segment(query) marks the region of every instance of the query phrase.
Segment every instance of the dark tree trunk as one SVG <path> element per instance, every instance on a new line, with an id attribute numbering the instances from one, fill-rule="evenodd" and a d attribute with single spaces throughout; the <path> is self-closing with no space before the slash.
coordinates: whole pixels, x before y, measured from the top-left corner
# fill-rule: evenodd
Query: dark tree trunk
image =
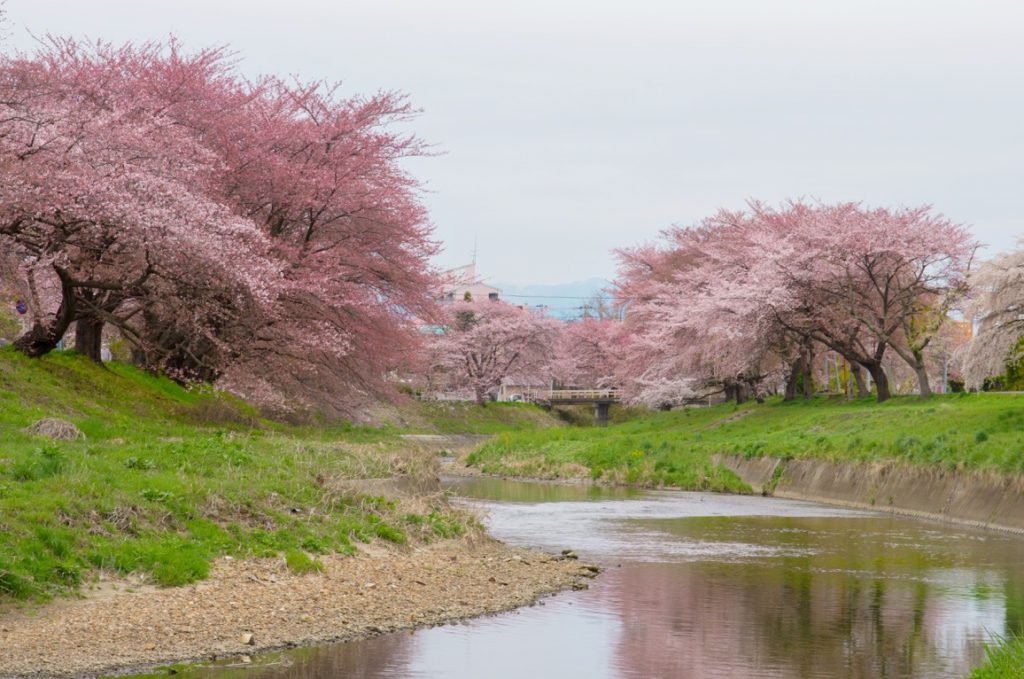
<path id="1" fill-rule="evenodd" d="M 730 401 L 734 399 L 738 399 L 736 387 L 733 383 L 726 383 L 724 386 L 724 394 L 726 402 Z"/>
<path id="2" fill-rule="evenodd" d="M 888 379 L 886 374 L 880 363 L 871 363 L 864 365 L 871 376 L 875 386 L 878 402 L 883 402 L 889 399 L 891 395 L 890 393 Z"/>
<path id="3" fill-rule="evenodd" d="M 791 366 L 786 380 L 784 396 L 784 401 L 795 401 L 797 389 L 797 384 L 804 369 L 804 357 L 802 354 Z"/>
<path id="4" fill-rule="evenodd" d="M 24 333 L 12 342 L 15 348 L 30 357 L 39 357 L 55 349 L 63 338 L 74 317 L 76 307 L 74 291 L 70 286 L 64 286 L 62 290 L 62 300 L 56 315 L 52 318 L 45 320 L 38 320 Z"/>
<path id="5" fill-rule="evenodd" d="M 806 400 L 812 399 L 814 393 L 813 376 L 813 353 L 808 347 L 803 357 L 803 398 Z"/>
<path id="6" fill-rule="evenodd" d="M 739 383 L 734 386 L 735 392 L 735 401 L 737 405 L 742 404 L 749 398 L 746 392 L 745 385 L 741 383 Z"/>
<path id="7" fill-rule="evenodd" d="M 75 349 L 97 363 L 103 363 L 101 354 L 102 342 L 103 321 L 92 318 L 81 318 L 76 321 L 75 342 Z"/>

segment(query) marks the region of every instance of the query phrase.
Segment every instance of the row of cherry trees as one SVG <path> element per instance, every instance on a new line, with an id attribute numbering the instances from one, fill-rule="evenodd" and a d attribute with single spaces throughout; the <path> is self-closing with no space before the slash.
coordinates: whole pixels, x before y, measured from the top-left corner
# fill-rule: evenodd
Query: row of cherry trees
<path id="1" fill-rule="evenodd" d="M 827 352 L 843 358 L 860 397 L 874 391 L 880 401 L 889 398 L 893 360 L 902 363 L 914 376 L 921 395 L 931 394 L 929 373 L 935 371 L 937 358 L 951 356 L 961 327 L 950 319 L 968 294 L 967 277 L 976 246 L 966 229 L 927 208 L 868 208 L 856 203 L 834 204 L 792 202 L 777 208 L 753 202 L 744 211 L 722 211 L 693 227 L 667 229 L 659 243 L 619 251 L 620 271 L 615 287 L 621 319 L 588 319 L 530 335 L 532 343 L 547 342 L 546 347 L 501 354 L 511 336 L 522 337 L 524 318 L 539 328 L 535 313 L 505 311 L 507 305 L 493 306 L 492 319 L 472 324 L 473 337 L 458 329 L 466 319 L 484 319 L 479 306 L 453 307 L 458 318 L 441 337 L 442 354 L 457 356 L 467 377 L 484 364 L 520 361 L 518 374 L 506 373 L 505 378 L 545 380 L 595 387 L 620 387 L 628 400 L 662 406 L 719 392 L 739 401 L 779 388 L 789 399 L 812 393 L 814 358 Z M 478 397 L 501 382 L 500 370 L 475 383 Z M 458 341 L 483 352 L 456 351 Z M 1010 265 L 998 259 L 986 271 Z"/>
<path id="2" fill-rule="evenodd" d="M 16 271 L 30 305 L 31 325 L 15 344 L 32 357 L 51 351 L 74 325 L 77 348 L 98 359 L 104 327 L 115 326 L 142 365 L 186 378 L 222 379 L 251 393 L 304 398 L 328 408 L 339 399 L 361 398 L 382 386 L 384 375 L 416 350 L 422 340 L 415 319 L 431 317 L 434 280 L 428 261 L 436 249 L 415 181 L 400 168 L 401 159 L 425 152 L 419 140 L 389 131 L 415 113 L 402 96 L 387 92 L 364 98 L 343 98 L 333 86 L 267 77 L 250 82 L 235 71 L 232 54 L 216 49 L 186 54 L 176 43 L 118 46 L 51 39 L 34 54 L 0 57 L 0 254 Z"/>
<path id="3" fill-rule="evenodd" d="M 628 308 L 623 326 L 625 374 L 637 377 L 623 383 L 635 399 L 656 402 L 716 384 L 738 400 L 761 393 L 767 385 L 783 384 L 786 396 L 793 399 L 799 381 L 808 389 L 814 354 L 826 348 L 848 362 L 860 395 L 867 395 L 869 379 L 880 401 L 890 396 L 889 377 L 882 363 L 891 351 L 915 373 L 921 395 L 930 395 L 928 353 L 945 339 L 951 312 L 967 292 L 966 277 L 976 246 L 966 229 L 925 208 L 872 209 L 853 203 L 829 205 L 792 202 L 777 208 L 752 202 L 745 211 L 722 211 L 694 227 L 669 229 L 659 244 L 619 251 L 621 267 L 618 291 Z"/>

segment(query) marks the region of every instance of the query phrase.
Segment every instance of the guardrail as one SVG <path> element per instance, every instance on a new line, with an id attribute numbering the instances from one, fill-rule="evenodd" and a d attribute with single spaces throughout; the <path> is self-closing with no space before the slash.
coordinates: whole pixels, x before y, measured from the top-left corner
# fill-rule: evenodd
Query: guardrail
<path id="1" fill-rule="evenodd" d="M 617 389 L 555 389 L 553 390 L 527 390 L 520 393 L 521 397 L 525 400 L 540 403 L 565 402 L 610 402 L 619 400 L 619 394 Z"/>

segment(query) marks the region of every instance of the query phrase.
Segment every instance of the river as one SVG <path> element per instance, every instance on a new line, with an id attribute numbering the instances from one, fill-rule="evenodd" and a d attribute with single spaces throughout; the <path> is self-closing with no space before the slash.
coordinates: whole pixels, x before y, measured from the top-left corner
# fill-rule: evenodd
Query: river
<path id="1" fill-rule="evenodd" d="M 588 590 L 563 593 L 526 609 L 458 624 L 266 656 L 243 676 L 278 679 L 493 678 L 559 677 L 617 678 L 926 678 L 961 677 L 982 660 L 984 641 L 1024 627 L 1024 541 L 1017 537 L 868 512 L 756 496 L 598 488 L 476 478 L 445 481 L 462 502 L 482 512 L 491 534 L 508 543 L 550 550 L 572 547 L 582 559 L 607 568 Z M 195 676 L 235 676 L 234 670 L 200 670 Z"/>

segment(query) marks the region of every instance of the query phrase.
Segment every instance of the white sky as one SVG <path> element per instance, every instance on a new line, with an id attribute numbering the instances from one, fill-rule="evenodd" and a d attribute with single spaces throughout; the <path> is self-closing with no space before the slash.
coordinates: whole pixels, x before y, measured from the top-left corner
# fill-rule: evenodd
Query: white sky
<path id="1" fill-rule="evenodd" d="M 671 223 L 690 224 L 720 207 L 740 207 L 749 196 L 776 203 L 786 198 L 859 199 L 878 205 L 930 203 L 955 220 L 972 225 L 979 239 L 997 249 L 1009 248 L 1024 231 L 1024 3 L 1019 0 L 639 0 L 616 2 L 596 0 L 336 0 L 204 0 L 7 0 L 8 44 L 30 49 L 33 33 L 98 37 L 114 41 L 161 39 L 173 33 L 191 47 L 228 43 L 240 53 L 246 74 L 268 72 L 343 81 L 347 93 L 401 89 L 424 111 L 414 130 L 445 155 L 412 161 L 410 167 L 430 188 L 426 200 L 446 251 L 437 262 L 445 267 L 467 262 L 477 239 L 479 271 L 492 280 L 548 284 L 614 274 L 610 249 L 650 239 Z"/>

